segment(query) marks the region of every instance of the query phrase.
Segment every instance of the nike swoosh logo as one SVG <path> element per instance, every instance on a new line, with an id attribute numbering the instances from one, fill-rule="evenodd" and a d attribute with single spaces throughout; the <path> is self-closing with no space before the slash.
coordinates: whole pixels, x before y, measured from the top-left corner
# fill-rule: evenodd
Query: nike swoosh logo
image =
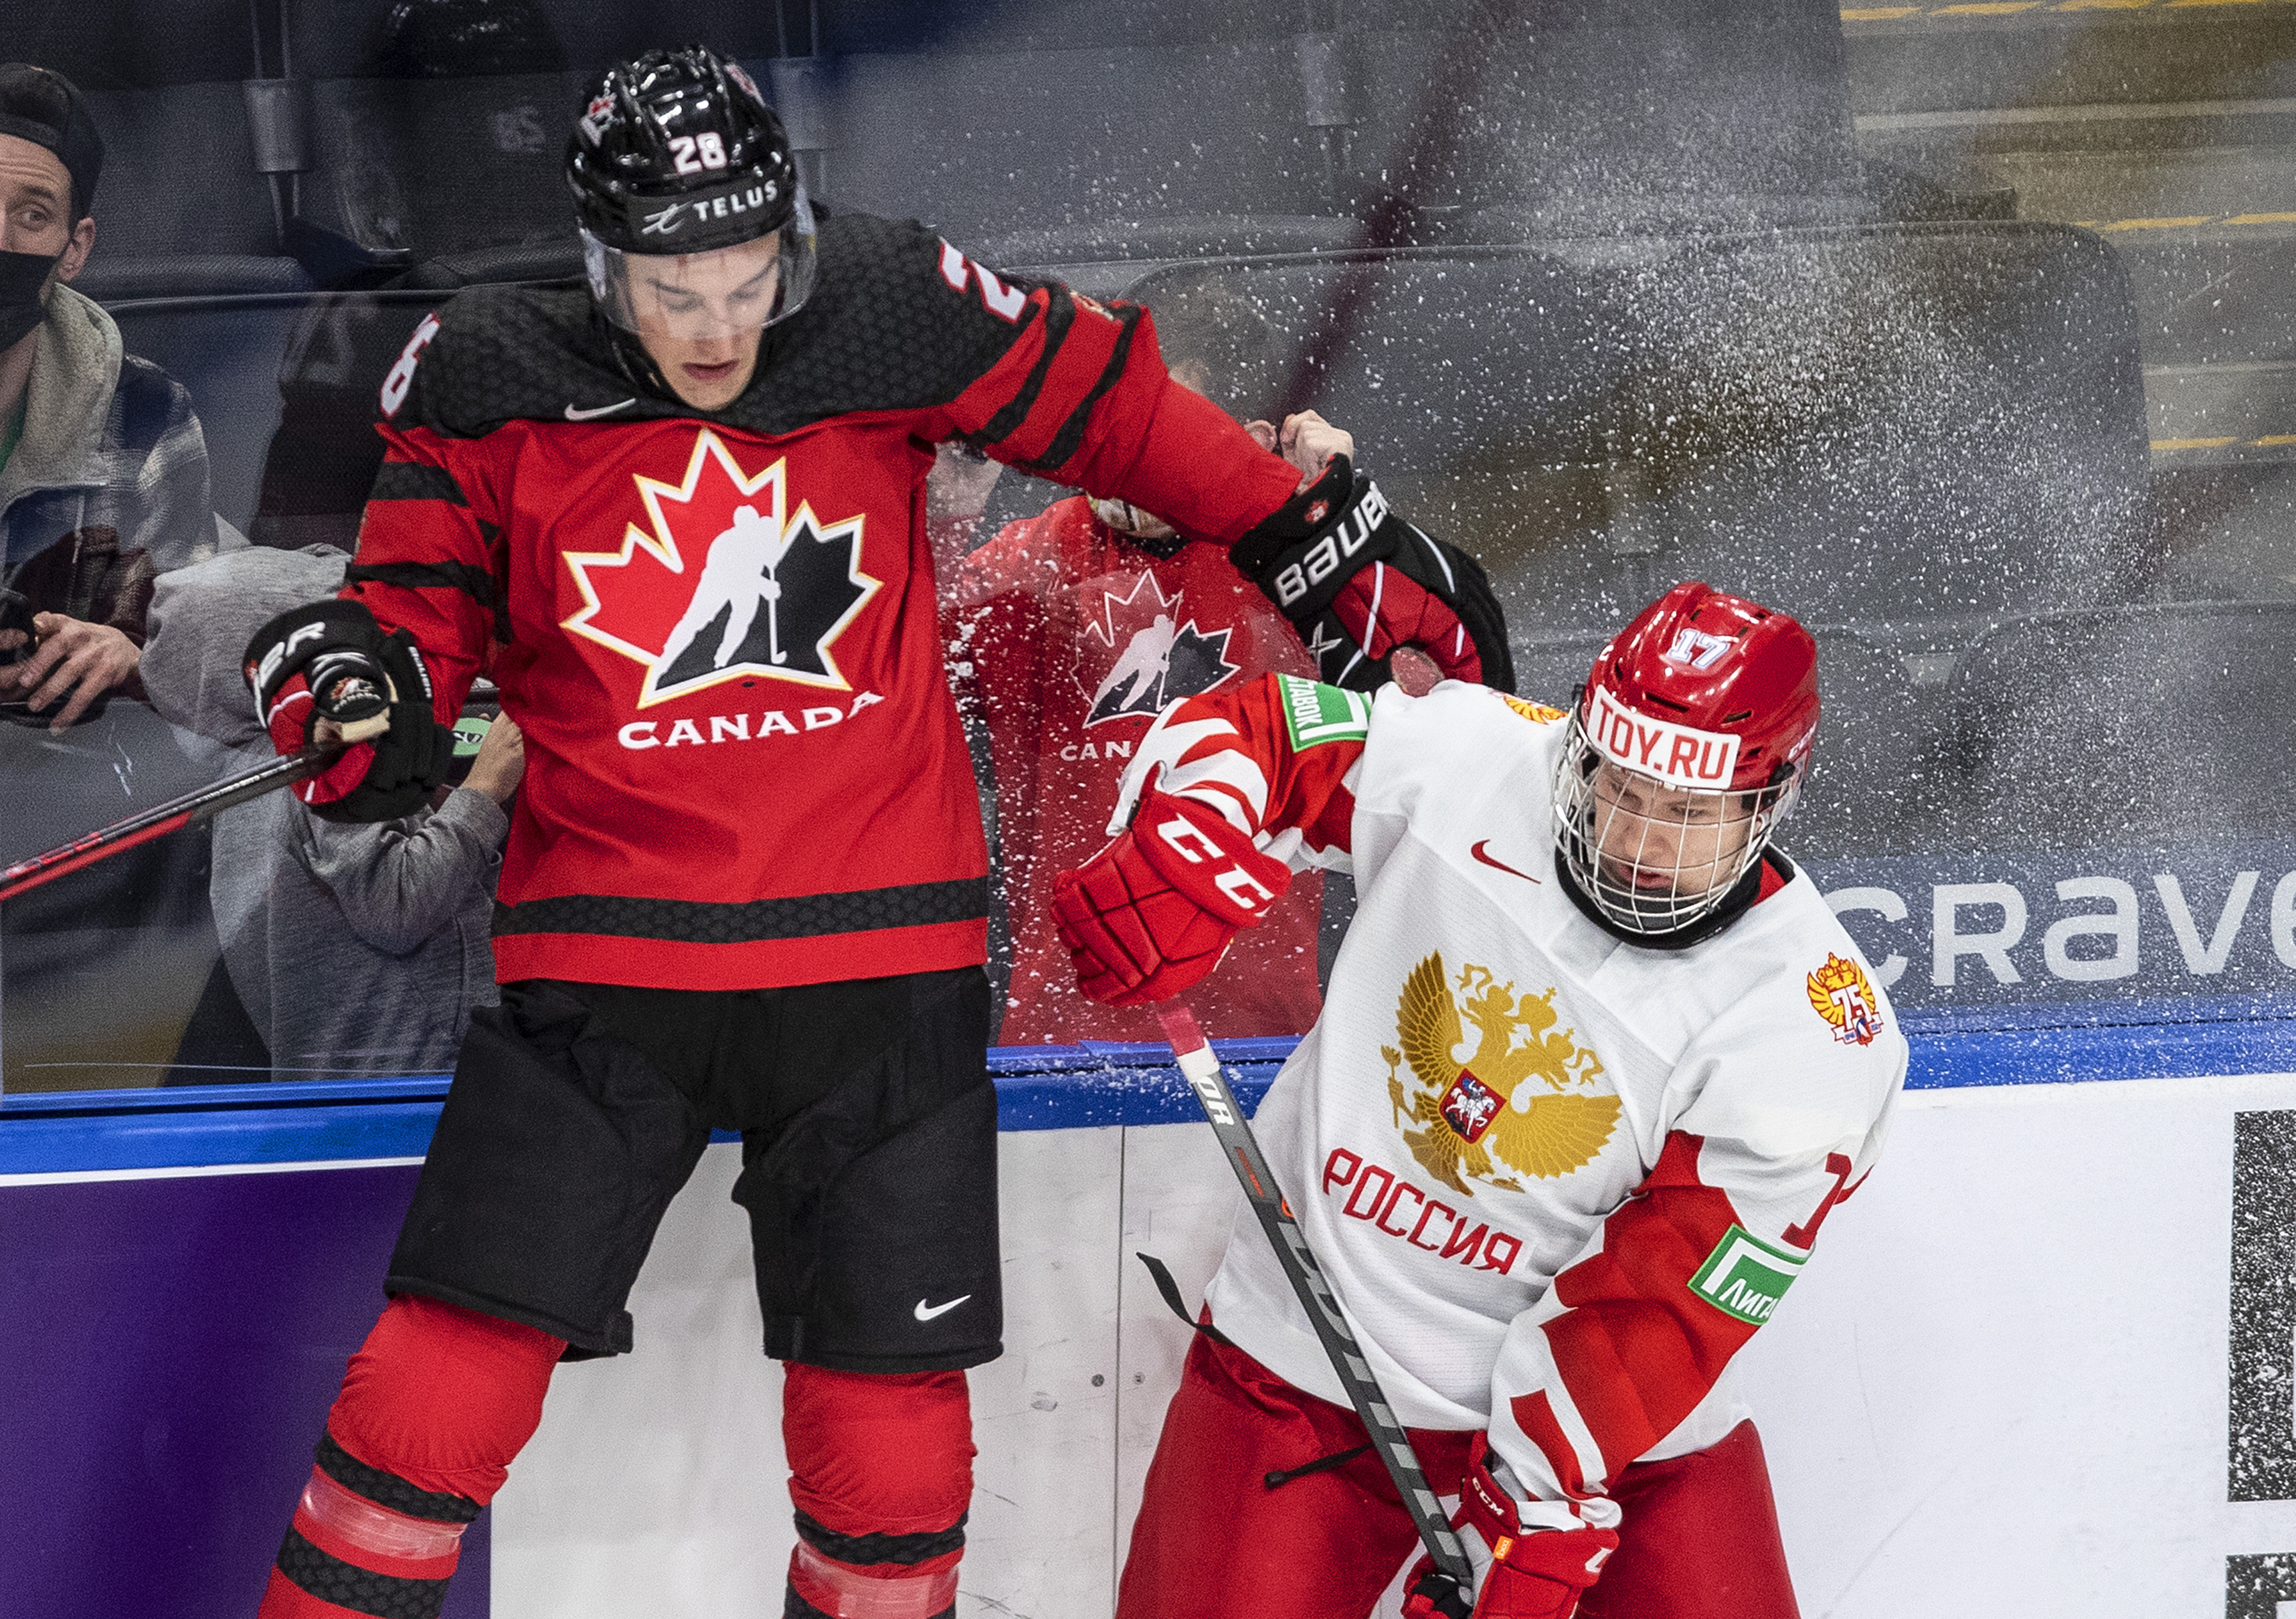
<path id="1" fill-rule="evenodd" d="M 1488 839 L 1477 842 L 1472 848 L 1471 852 L 1473 859 L 1479 862 L 1538 884 L 1541 880 L 1516 869 L 1493 858 L 1487 853 Z"/>
<path id="2" fill-rule="evenodd" d="M 914 1318 L 921 1322 L 932 1320 L 968 1301 L 972 1295 L 966 1294 L 937 1306 L 929 1307 L 924 1300 L 921 1298 L 914 1308 Z"/>
<path id="3" fill-rule="evenodd" d="M 607 406 L 590 408 L 579 408 L 569 402 L 564 408 L 565 419 L 575 422 L 584 421 L 613 414 L 636 403 L 634 396 Z"/>

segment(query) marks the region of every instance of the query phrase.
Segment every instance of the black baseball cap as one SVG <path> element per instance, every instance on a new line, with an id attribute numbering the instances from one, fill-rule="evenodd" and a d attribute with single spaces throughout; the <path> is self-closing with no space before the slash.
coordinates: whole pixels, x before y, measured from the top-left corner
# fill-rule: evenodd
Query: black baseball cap
<path id="1" fill-rule="evenodd" d="M 82 95 L 68 78 L 57 72 L 25 62 L 0 63 L 0 134 L 23 138 L 54 153 L 66 168 L 72 185 L 71 214 L 74 225 L 90 214 L 103 159 L 102 144 Z"/>

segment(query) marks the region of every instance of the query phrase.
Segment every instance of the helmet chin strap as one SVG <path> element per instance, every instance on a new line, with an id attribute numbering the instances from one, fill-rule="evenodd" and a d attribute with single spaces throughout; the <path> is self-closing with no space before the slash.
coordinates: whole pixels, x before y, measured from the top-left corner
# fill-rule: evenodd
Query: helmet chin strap
<path id="1" fill-rule="evenodd" d="M 627 332 L 606 316 L 593 299 L 592 317 L 605 335 L 619 366 L 632 384 L 667 401 L 683 403 L 636 334 Z"/>

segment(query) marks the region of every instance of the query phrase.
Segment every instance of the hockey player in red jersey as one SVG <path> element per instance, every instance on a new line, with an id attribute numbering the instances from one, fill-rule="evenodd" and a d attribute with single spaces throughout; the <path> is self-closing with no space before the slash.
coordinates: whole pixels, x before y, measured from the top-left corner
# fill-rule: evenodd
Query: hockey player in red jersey
<path id="1" fill-rule="evenodd" d="M 1177 698 L 1226 687 L 1271 670 L 1314 678 L 1319 664 L 1277 607 L 1211 547 L 1191 545 L 1162 520 L 1122 500 L 1073 496 L 1005 529 L 949 570 L 947 629 L 955 662 L 969 672 L 989 740 L 1012 954 L 1010 987 L 999 1039 L 1005 1045 L 1144 1038 L 1138 1013 L 1098 1006 L 1078 992 L 1050 902 L 1054 879 L 1100 847 L 1114 781 L 1157 714 Z M 1197 1009 L 1228 1036 L 1298 1035 L 1316 1012 L 1322 879 L 1311 873 L 1293 884 L 1238 945 L 1228 970 L 1202 989 Z M 1275 339 L 1264 318 L 1238 295 L 1217 285 L 1187 290 L 1156 307 L 1160 341 L 1175 379 L 1240 416 L 1272 402 Z M 1440 649 L 1449 674 L 1512 688 L 1502 617 L 1478 563 L 1389 514 L 1396 538 L 1452 571 L 1450 595 L 1469 633 Z M 1305 472 L 1355 450 L 1352 437 L 1310 412 L 1246 427 Z M 1379 667 L 1349 641 L 1346 650 L 1372 675 Z"/>
<path id="2" fill-rule="evenodd" d="M 261 1607 L 266 1619 L 438 1615 L 463 1534 L 533 1432 L 554 1365 L 631 1347 L 627 1298 L 663 1212 L 718 1127 L 740 1130 L 767 1353 L 786 1363 L 783 1429 L 799 1533 L 786 1598 L 790 1619 L 927 1619 L 953 1613 L 972 1457 L 964 1370 L 1000 1352 L 995 1096 L 985 1072 L 987 860 L 966 750 L 943 676 L 922 494 L 934 442 L 962 437 L 998 459 L 1156 510 L 1304 612 L 1321 612 L 1382 554 L 1344 457 L 1308 479 L 1164 373 L 1147 313 L 998 275 L 920 226 L 853 215 L 816 223 L 778 122 L 740 69 L 699 49 L 645 55 L 604 75 L 569 143 L 568 170 L 585 248 L 587 290 L 472 289 L 421 325 L 381 390 L 386 450 L 342 597 L 278 616 L 250 644 L 246 676 L 281 750 L 357 736 L 332 768 L 297 789 L 321 816 L 358 821 L 401 815 L 440 778 L 448 724 L 483 666 L 526 736 L 529 766 L 500 878 L 494 943 L 504 1005 L 476 1015 L 385 1282 L 390 1302 L 350 1366 Z M 1370 643 L 1454 631 L 1416 599 L 1412 621 L 1357 614 Z"/>
<path id="3" fill-rule="evenodd" d="M 1059 888 L 1063 930 L 1087 993 L 1120 1005 L 1183 993 L 1308 861 L 1352 867 L 1359 901 L 1321 1017 L 1269 1092 L 1256 1126 L 1310 1245 L 1435 1490 L 1457 1495 L 1482 1569 L 1473 1614 L 1497 1619 L 1789 1619 L 1796 1612 L 1760 1447 L 1729 1364 L 1801 1272 L 1828 1212 L 1859 1186 L 1879 1152 L 1907 1058 L 1888 1001 L 1823 898 L 1770 841 L 1794 802 L 1818 718 L 1813 640 L 1792 618 L 1691 583 L 1646 609 L 1603 650 L 1570 715 L 1456 681 L 1416 698 L 1390 686 L 1371 700 L 1282 674 L 1168 708 L 1127 770 L 1118 839 Z M 1361 1619 L 1406 1564 L 1414 1532 L 1277 1262 L 1247 1212 L 1234 1229 L 1152 1464 L 1120 1589 L 1119 1619 Z M 1406 1615 L 1453 1612 L 1425 1560 L 1407 1578 Z"/>

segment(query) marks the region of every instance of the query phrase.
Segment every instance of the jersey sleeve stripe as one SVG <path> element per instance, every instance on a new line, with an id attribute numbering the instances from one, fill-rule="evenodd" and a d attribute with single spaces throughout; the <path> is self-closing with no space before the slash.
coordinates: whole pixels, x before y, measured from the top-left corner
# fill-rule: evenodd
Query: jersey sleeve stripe
<path id="1" fill-rule="evenodd" d="M 1101 379 L 1109 361 L 1128 328 L 1112 317 L 1072 320 L 1052 359 L 1043 387 L 1022 425 L 1004 441 L 1007 461 L 1017 465 L 1042 465 L 1048 473 L 1069 463 L 1050 458 L 1054 440 Z M 1068 460 L 1079 459 L 1072 448 Z"/>
<path id="2" fill-rule="evenodd" d="M 1057 430 L 1051 445 L 1041 456 L 1029 462 L 1015 464 L 1019 470 L 1036 474 L 1046 473 L 1070 462 L 1080 447 L 1093 407 L 1116 386 L 1125 372 L 1141 312 L 1136 306 L 1124 306 L 1113 311 L 1123 328 L 1099 376 Z"/>
<path id="3" fill-rule="evenodd" d="M 1693 1410 L 1757 1328 L 1699 1297 L 1691 1285 L 1701 1266 L 1739 1221 L 1727 1194 L 1699 1181 L 1697 1166 L 1702 1138 L 1677 1130 L 1637 1193 L 1604 1221 L 1600 1249 L 1558 1275 L 1551 1297 L 1564 1309 L 1542 1325 L 1566 1393 L 1600 1446 L 1607 1477 L 1652 1447 Z"/>
<path id="4" fill-rule="evenodd" d="M 1171 768 L 1160 785 L 1163 791 L 1208 804 L 1247 835 L 1257 834 L 1265 819 L 1269 792 L 1266 774 L 1257 763 L 1242 754 L 1224 752 L 1201 759 L 1187 760 Z"/>
<path id="5" fill-rule="evenodd" d="M 1194 797 L 1254 837 L 1300 828 L 1316 851 L 1312 860 L 1286 862 L 1333 867 L 1348 846 L 1354 810 L 1353 783 L 1365 743 L 1360 726 L 1300 749 L 1294 744 L 1287 721 L 1284 677 L 1271 673 L 1231 690 L 1184 699 L 1166 709 L 1139 744 L 1121 781 L 1116 816 L 1110 824 L 1111 836 L 1122 830 L 1153 771 L 1160 790 Z"/>
<path id="6" fill-rule="evenodd" d="M 1587 1487 L 1578 1449 L 1564 1434 L 1546 1390 L 1538 1389 L 1511 1401 L 1508 1409 L 1516 1424 L 1546 1459 L 1562 1493 L 1573 1500 L 1585 1500 L 1594 1494 Z"/>
<path id="7" fill-rule="evenodd" d="M 971 438 L 984 449 L 1001 443 L 1026 424 L 1074 318 L 1074 306 L 1062 289 L 1044 288 L 1045 315 L 1037 334 L 1037 350 L 1029 373 L 1018 389 Z"/>
<path id="8" fill-rule="evenodd" d="M 506 642 L 512 637 L 507 604 L 495 577 L 488 571 L 457 561 L 429 563 L 353 563 L 346 571 L 346 584 L 369 582 L 408 588 L 447 588 L 458 590 L 474 599 L 492 618 L 497 638 Z"/>
<path id="9" fill-rule="evenodd" d="M 470 502 L 457 480 L 445 467 L 416 462 L 387 460 L 379 470 L 368 497 L 371 501 L 440 500 L 455 505 L 468 507 Z"/>

